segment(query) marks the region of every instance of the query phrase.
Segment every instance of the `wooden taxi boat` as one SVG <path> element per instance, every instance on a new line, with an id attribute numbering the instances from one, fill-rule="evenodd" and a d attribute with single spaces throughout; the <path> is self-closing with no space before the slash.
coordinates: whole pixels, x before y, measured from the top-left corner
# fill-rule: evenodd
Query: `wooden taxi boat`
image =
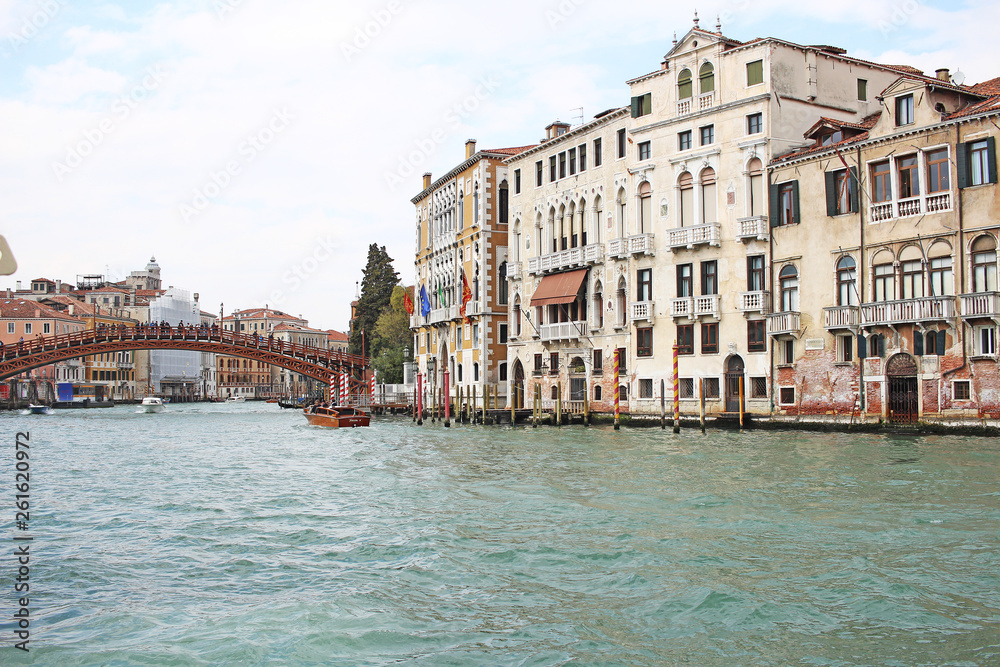
<path id="1" fill-rule="evenodd" d="M 370 415 L 358 409 L 346 406 L 340 407 L 320 407 L 312 406 L 302 411 L 309 424 L 333 428 L 366 426 L 370 426 Z"/>

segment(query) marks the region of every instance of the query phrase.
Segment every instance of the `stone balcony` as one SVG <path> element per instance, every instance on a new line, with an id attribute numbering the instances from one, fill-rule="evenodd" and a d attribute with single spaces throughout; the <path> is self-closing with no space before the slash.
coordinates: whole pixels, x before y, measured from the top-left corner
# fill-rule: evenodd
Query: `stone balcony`
<path id="1" fill-rule="evenodd" d="M 714 106 L 714 91 L 710 91 L 699 95 L 695 97 L 688 98 L 677 102 L 677 115 L 685 115 L 697 111 L 708 109 Z"/>
<path id="2" fill-rule="evenodd" d="M 521 262 L 510 262 L 509 260 L 507 267 L 507 278 L 516 280 L 521 278 L 522 266 Z"/>
<path id="3" fill-rule="evenodd" d="M 426 324 L 433 325 L 437 325 L 444 324 L 452 320 L 459 319 L 459 308 L 456 304 L 448 307 L 432 309 L 426 319 Z"/>
<path id="4" fill-rule="evenodd" d="M 829 331 L 841 329 L 846 329 L 857 332 L 860 320 L 860 310 L 858 306 L 838 306 L 824 308 L 824 328 Z"/>
<path id="5" fill-rule="evenodd" d="M 995 320 L 1000 319 L 1000 292 L 983 292 L 979 293 L 964 294 L 960 296 L 961 310 L 962 317 L 968 319 L 991 319 Z"/>
<path id="6" fill-rule="evenodd" d="M 682 248 L 690 249 L 697 245 L 706 244 L 716 247 L 720 245 L 721 233 L 721 227 L 719 223 L 711 223 L 696 226 L 675 228 L 668 231 L 668 237 L 667 244 L 670 249 L 675 251 Z"/>
<path id="7" fill-rule="evenodd" d="M 532 274 L 541 274 L 565 270 L 570 268 L 583 267 L 602 262 L 604 258 L 604 249 L 603 244 L 591 244 L 581 247 L 573 248 L 528 259 L 527 264 L 527 273 Z"/>
<path id="8" fill-rule="evenodd" d="M 539 336 L 542 342 L 565 340 L 572 341 L 585 337 L 586 326 L 586 322 L 582 321 L 564 322 L 549 324 L 544 324 L 539 327 Z"/>
<path id="9" fill-rule="evenodd" d="M 743 313 L 754 312 L 758 312 L 766 315 L 770 309 L 770 291 L 751 291 L 739 293 L 737 300 L 737 310 Z"/>
<path id="10" fill-rule="evenodd" d="M 647 254 L 651 255 L 655 254 L 653 245 L 654 235 L 650 233 L 623 238 L 610 239 L 609 244 L 609 256 L 616 258 L 625 258 L 630 255 L 639 254 Z"/>
<path id="11" fill-rule="evenodd" d="M 630 321 L 635 322 L 639 322 L 644 321 L 652 324 L 654 312 L 654 301 L 643 301 L 641 302 L 634 302 L 630 303 L 629 310 Z"/>
<path id="12" fill-rule="evenodd" d="M 920 215 L 931 213 L 952 211 L 952 197 L 950 192 L 939 192 L 910 198 L 871 203 L 869 210 L 869 219 L 873 222 L 879 222 L 896 218 Z"/>
<path id="13" fill-rule="evenodd" d="M 797 336 L 800 329 L 800 313 L 796 311 L 785 311 L 777 313 L 772 313 L 767 315 L 767 335 L 773 336 L 789 334 Z"/>
<path id="14" fill-rule="evenodd" d="M 481 300 L 470 300 L 466 305 L 465 312 L 466 316 L 476 316 L 481 315 L 484 311 L 483 305 Z"/>
<path id="15" fill-rule="evenodd" d="M 693 320 L 703 316 L 708 316 L 719 320 L 721 295 L 702 295 L 700 296 L 675 298 L 671 300 L 671 317 L 675 318 L 686 317 Z"/>
<path id="16" fill-rule="evenodd" d="M 765 241 L 769 238 L 769 221 L 767 216 L 753 216 L 755 217 L 741 218 L 737 219 L 737 239 L 742 241 L 754 239 Z"/>
<path id="17" fill-rule="evenodd" d="M 956 317 L 955 297 L 951 296 L 943 297 L 926 297 L 880 302 L 865 304 L 860 307 L 860 326 L 908 324 L 920 324 L 933 321 L 944 321 Z"/>

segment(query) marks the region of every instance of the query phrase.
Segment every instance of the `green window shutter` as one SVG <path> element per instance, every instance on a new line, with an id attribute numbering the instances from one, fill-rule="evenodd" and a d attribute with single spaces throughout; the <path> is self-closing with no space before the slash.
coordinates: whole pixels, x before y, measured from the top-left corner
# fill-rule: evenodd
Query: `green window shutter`
<path id="1" fill-rule="evenodd" d="M 859 190 L 858 183 L 859 185 L 858 171 L 857 167 L 850 167 L 849 174 L 849 196 L 851 211 L 856 212 L 860 211 Z"/>
<path id="2" fill-rule="evenodd" d="M 838 196 L 836 185 L 836 176 L 838 172 L 825 172 L 827 216 L 834 217 L 837 213 L 837 202 Z"/>
<path id="3" fill-rule="evenodd" d="M 857 337 L 857 341 L 858 355 L 859 359 L 863 359 L 867 358 L 867 341 L 863 334 L 858 333 Z"/>
<path id="4" fill-rule="evenodd" d="M 799 185 L 797 180 L 792 182 L 792 223 L 797 224 L 801 223 L 799 201 Z"/>
<path id="5" fill-rule="evenodd" d="M 631 97 L 631 117 L 636 118 L 640 116 L 641 101 L 641 97 Z"/>
<path id="6" fill-rule="evenodd" d="M 936 333 L 937 338 L 936 343 L 936 354 L 939 356 L 943 356 L 945 352 L 946 338 L 946 330 L 941 330 Z"/>
<path id="7" fill-rule="evenodd" d="M 987 138 L 987 154 L 989 173 L 989 177 L 988 182 L 993 183 L 998 183 L 997 159 L 996 154 L 996 144 L 995 137 L 991 136 Z"/>
<path id="8" fill-rule="evenodd" d="M 774 228 L 780 225 L 780 212 L 779 191 L 779 187 L 776 183 L 769 186 L 769 207 L 770 227 Z"/>
<path id="9" fill-rule="evenodd" d="M 960 142 L 957 146 L 956 158 L 957 176 L 957 181 L 959 189 L 968 187 L 970 185 L 969 170 L 969 157 L 968 144 Z"/>
<path id="10" fill-rule="evenodd" d="M 914 356 L 924 356 L 924 339 L 923 334 L 919 331 L 914 330 L 913 334 L 914 352 Z"/>

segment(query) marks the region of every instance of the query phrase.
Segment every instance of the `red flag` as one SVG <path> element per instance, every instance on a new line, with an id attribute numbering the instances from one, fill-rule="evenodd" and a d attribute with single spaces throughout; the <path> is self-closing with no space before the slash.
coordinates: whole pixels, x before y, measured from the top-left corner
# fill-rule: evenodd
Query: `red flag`
<path id="1" fill-rule="evenodd" d="M 404 288 L 404 293 L 403 304 L 405 309 L 409 315 L 413 315 L 414 311 L 414 305 L 407 289 Z"/>
<path id="2" fill-rule="evenodd" d="M 466 323 L 470 322 L 469 318 L 465 315 L 466 303 L 472 299 L 472 292 L 470 288 L 464 270 L 462 273 L 462 281 L 463 285 L 462 290 L 462 301 L 460 309 L 460 313 Z"/>

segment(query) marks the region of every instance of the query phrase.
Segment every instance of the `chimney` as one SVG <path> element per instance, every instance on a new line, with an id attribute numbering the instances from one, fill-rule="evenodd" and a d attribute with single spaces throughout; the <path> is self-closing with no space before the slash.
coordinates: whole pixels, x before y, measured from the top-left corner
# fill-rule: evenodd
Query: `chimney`
<path id="1" fill-rule="evenodd" d="M 950 72 L 948 68 L 943 68 L 935 70 L 936 78 L 943 81 L 949 82 L 951 81 L 950 76 Z"/>
<path id="2" fill-rule="evenodd" d="M 62 282 L 59 278 L 55 282 L 55 290 L 56 294 L 61 294 L 62 292 Z"/>
<path id="3" fill-rule="evenodd" d="M 432 175 L 429 171 L 423 174 L 423 188 L 424 190 L 428 189 L 431 185 L 432 179 Z"/>
<path id="4" fill-rule="evenodd" d="M 22 286 L 21 281 L 17 281 L 16 284 L 16 289 L 18 292 L 22 291 Z"/>
<path id="5" fill-rule="evenodd" d="M 68 312 L 70 316 L 74 315 L 75 310 L 75 306 L 71 303 L 68 307 Z"/>
<path id="6" fill-rule="evenodd" d="M 40 318 L 41 314 L 41 313 L 40 309 L 35 309 L 34 312 L 34 318 Z"/>
<path id="7" fill-rule="evenodd" d="M 466 159 L 471 158 L 476 152 L 476 143 L 477 143 L 475 139 L 470 139 L 465 142 L 466 152 Z"/>

